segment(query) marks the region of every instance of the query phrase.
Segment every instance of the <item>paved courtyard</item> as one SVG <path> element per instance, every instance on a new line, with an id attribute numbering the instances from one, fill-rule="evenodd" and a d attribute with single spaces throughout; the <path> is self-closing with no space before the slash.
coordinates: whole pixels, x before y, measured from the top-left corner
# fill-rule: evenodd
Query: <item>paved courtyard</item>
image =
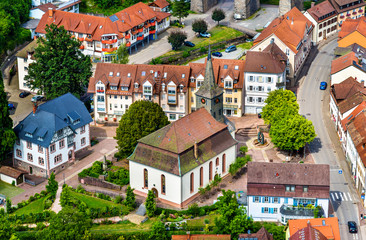
<path id="1" fill-rule="evenodd" d="M 269 23 L 275 19 L 279 14 L 279 10 L 278 6 L 274 5 L 261 5 L 261 9 L 256 13 L 249 19 L 245 20 L 242 20 L 234 21 L 236 26 L 237 25 L 251 29 L 256 30 L 263 29 L 266 24 Z"/>

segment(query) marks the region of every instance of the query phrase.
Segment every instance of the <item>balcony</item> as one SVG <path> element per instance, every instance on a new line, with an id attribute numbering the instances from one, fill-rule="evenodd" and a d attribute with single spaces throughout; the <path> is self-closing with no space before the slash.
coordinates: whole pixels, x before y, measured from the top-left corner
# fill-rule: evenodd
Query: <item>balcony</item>
<path id="1" fill-rule="evenodd" d="M 137 40 L 139 41 L 144 39 L 144 36 L 141 36 L 137 37 Z"/>
<path id="2" fill-rule="evenodd" d="M 92 40 L 93 42 L 92 37 L 87 37 L 86 36 L 85 41 L 92 42 Z"/>
<path id="3" fill-rule="evenodd" d="M 110 39 L 108 40 L 102 40 L 102 43 L 105 44 L 112 44 L 117 42 L 117 39 Z"/>
<path id="4" fill-rule="evenodd" d="M 130 39 L 131 35 L 129 34 L 128 33 L 125 37 L 125 39 Z"/>
<path id="5" fill-rule="evenodd" d="M 117 47 L 113 47 L 115 48 L 102 48 L 102 51 L 105 52 L 109 52 L 109 53 L 117 50 Z"/>
<path id="6" fill-rule="evenodd" d="M 306 217 L 313 218 L 314 216 L 314 211 L 318 208 L 312 208 L 300 207 L 288 205 L 282 205 L 280 209 L 280 212 L 282 216 L 284 216 L 296 219 L 296 217 L 301 218 Z M 318 207 L 319 213 L 318 211 L 318 216 L 324 216 L 324 212 L 322 208 L 320 206 L 320 210 Z"/>

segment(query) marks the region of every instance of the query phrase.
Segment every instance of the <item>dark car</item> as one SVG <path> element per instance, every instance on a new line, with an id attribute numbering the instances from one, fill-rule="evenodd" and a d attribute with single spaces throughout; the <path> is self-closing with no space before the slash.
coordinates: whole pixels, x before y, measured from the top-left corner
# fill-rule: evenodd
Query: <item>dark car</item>
<path id="1" fill-rule="evenodd" d="M 220 52 L 214 52 L 213 51 L 212 56 L 218 57 L 222 57 L 222 53 Z"/>
<path id="2" fill-rule="evenodd" d="M 30 96 L 30 92 L 24 91 L 20 93 L 19 96 L 20 98 L 24 98 L 28 96 L 29 94 Z"/>
<path id="3" fill-rule="evenodd" d="M 195 44 L 189 41 L 185 41 L 184 44 L 186 46 L 190 47 L 194 47 L 195 45 Z"/>
<path id="4" fill-rule="evenodd" d="M 262 114 L 260 113 L 258 113 L 258 118 L 262 118 Z"/>
<path id="5" fill-rule="evenodd" d="M 351 233 L 357 233 L 357 226 L 355 222 L 353 221 L 348 221 L 348 226 L 350 234 Z"/>
<path id="6" fill-rule="evenodd" d="M 228 48 L 226 48 L 225 52 L 228 53 L 234 51 L 238 50 L 237 49 L 235 45 L 233 45 L 229 46 Z"/>
<path id="7" fill-rule="evenodd" d="M 327 87 L 327 83 L 323 81 L 320 83 L 320 90 L 325 90 Z"/>
<path id="8" fill-rule="evenodd" d="M 9 111 L 10 110 L 14 110 L 15 108 L 14 104 L 9 103 L 8 106 Z"/>

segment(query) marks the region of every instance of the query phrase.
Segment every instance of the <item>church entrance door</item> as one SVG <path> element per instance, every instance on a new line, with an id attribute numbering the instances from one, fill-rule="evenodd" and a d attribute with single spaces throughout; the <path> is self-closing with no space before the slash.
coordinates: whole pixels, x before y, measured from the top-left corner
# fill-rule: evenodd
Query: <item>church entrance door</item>
<path id="1" fill-rule="evenodd" d="M 158 192 L 156 188 L 152 188 L 152 191 L 156 198 L 158 198 Z"/>

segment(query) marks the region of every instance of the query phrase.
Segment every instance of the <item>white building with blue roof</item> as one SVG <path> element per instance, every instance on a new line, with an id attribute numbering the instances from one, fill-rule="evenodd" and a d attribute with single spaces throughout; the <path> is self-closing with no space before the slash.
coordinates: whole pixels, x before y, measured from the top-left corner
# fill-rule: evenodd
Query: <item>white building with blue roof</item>
<path id="1" fill-rule="evenodd" d="M 24 170 L 30 174 L 43 177 L 48 177 L 52 171 L 57 173 L 66 167 L 75 160 L 75 153 L 90 146 L 90 130 L 89 125 L 92 119 L 84 104 L 70 93 L 64 95 L 43 104 L 39 106 L 35 106 L 32 112 L 15 127 L 14 130 L 18 138 L 14 146 L 13 161 L 14 167 Z"/>

